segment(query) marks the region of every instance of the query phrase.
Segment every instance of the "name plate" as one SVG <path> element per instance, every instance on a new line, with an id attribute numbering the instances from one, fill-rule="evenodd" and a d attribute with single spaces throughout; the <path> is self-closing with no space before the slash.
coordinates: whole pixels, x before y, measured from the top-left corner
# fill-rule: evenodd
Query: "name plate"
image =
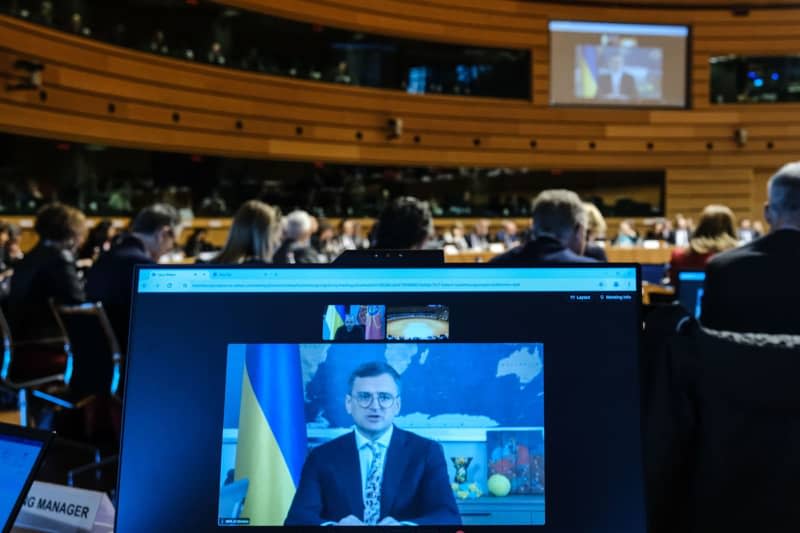
<path id="1" fill-rule="evenodd" d="M 85 533 L 113 531 L 114 509 L 108 497 L 105 493 L 35 481 L 32 485 L 18 515 L 12 531 L 51 531 Z"/>

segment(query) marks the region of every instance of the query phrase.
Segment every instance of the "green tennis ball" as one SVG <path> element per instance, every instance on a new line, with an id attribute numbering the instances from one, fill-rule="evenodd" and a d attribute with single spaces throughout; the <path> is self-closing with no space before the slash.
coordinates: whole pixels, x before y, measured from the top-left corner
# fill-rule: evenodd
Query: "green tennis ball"
<path id="1" fill-rule="evenodd" d="M 510 480 L 506 476 L 499 474 L 493 474 L 488 480 L 487 484 L 489 492 L 495 496 L 501 497 L 509 494 L 511 487 Z"/>

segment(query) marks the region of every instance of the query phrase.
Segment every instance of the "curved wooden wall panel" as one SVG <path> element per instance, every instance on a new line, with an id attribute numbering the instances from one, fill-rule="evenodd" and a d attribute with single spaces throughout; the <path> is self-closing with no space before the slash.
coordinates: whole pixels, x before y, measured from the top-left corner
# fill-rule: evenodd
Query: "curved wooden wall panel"
<path id="1" fill-rule="evenodd" d="M 405 165 L 456 165 L 546 168 L 660 169 L 668 170 L 667 208 L 670 212 L 685 211 L 712 197 L 731 204 L 740 214 L 760 212 L 764 175 L 800 151 L 800 104 L 710 106 L 709 101 L 709 56 L 732 53 L 793 54 L 800 46 L 800 10 L 753 10 L 744 18 L 723 10 L 630 9 L 493 0 L 387 0 L 365 3 L 358 0 L 229 0 L 225 3 L 297 20 L 407 38 L 487 46 L 527 48 L 532 51 L 533 94 L 530 101 L 433 95 L 410 95 L 397 91 L 344 86 L 249 73 L 164 58 L 116 47 L 36 26 L 8 17 L 0 17 L 0 73 L 8 73 L 17 58 L 35 58 L 44 61 L 45 102 L 37 92 L 0 92 L 0 130 L 32 135 L 132 147 L 246 157 Z M 691 111 L 549 108 L 549 42 L 546 29 L 548 18 L 680 23 L 692 25 Z M 404 119 L 404 135 L 395 141 L 386 139 L 385 121 L 393 115 Z M 732 139 L 737 127 L 749 130 L 750 143 L 741 148 Z M 733 180 L 735 187 L 721 186 Z"/>

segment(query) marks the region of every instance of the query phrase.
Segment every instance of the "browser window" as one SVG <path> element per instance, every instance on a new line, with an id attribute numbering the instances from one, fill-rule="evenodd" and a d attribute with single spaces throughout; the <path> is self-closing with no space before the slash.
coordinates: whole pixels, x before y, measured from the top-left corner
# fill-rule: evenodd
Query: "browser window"
<path id="1" fill-rule="evenodd" d="M 131 339 L 127 368 L 117 530 L 156 531 L 178 527 L 199 531 L 247 527 L 307 527 L 335 525 L 402 525 L 454 531 L 453 526 L 533 527 L 543 531 L 583 531 L 601 523 L 610 530 L 644 531 L 644 505 L 639 430 L 638 335 L 640 285 L 636 266 L 605 266 L 519 268 L 462 266 L 439 268 L 141 268 L 136 278 Z"/>

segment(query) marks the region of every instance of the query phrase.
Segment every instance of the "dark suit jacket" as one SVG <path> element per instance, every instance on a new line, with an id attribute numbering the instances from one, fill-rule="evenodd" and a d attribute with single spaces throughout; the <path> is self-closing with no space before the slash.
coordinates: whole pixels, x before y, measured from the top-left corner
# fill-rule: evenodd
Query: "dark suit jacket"
<path id="1" fill-rule="evenodd" d="M 779 230 L 738 248 L 714 256 L 706 267 L 707 274 L 703 299 L 701 321 L 704 326 L 712 329 L 745 332 L 800 334 L 800 317 L 797 310 L 797 304 L 800 299 L 800 231 L 790 230 Z"/>
<path id="2" fill-rule="evenodd" d="M 133 235 L 127 235 L 106 253 L 101 255 L 87 274 L 86 291 L 89 300 L 102 302 L 121 348 L 125 353 L 127 350 L 132 293 L 133 273 L 136 265 L 146 265 L 155 263 L 147 253 L 143 243 Z"/>
<path id="3" fill-rule="evenodd" d="M 583 256 L 594 259 L 599 262 L 608 262 L 607 252 L 606 254 L 605 248 L 595 243 L 587 243 Z"/>
<path id="4" fill-rule="evenodd" d="M 595 259 L 579 255 L 563 246 L 559 241 L 548 237 L 539 237 L 493 258 L 490 262 L 501 264 L 520 264 L 543 263 L 597 263 Z"/>
<path id="5" fill-rule="evenodd" d="M 347 331 L 346 325 L 342 325 L 337 328 L 335 333 L 334 340 L 351 341 L 364 341 L 366 334 L 364 325 L 354 325 L 351 331 Z"/>
<path id="6" fill-rule="evenodd" d="M 84 302 L 84 293 L 81 281 L 78 276 L 73 254 L 50 245 L 40 242 L 15 266 L 7 303 L 8 307 L 10 324 L 15 340 L 29 340 L 58 337 L 62 334 L 58 327 L 49 305 L 50 298 L 60 304 L 75 304 Z"/>
<path id="7" fill-rule="evenodd" d="M 381 495 L 381 519 L 390 516 L 399 521 L 407 521 L 422 525 L 461 525 L 461 520 L 448 478 L 443 450 L 438 443 L 395 427 L 385 462 Z M 285 522 L 289 526 L 316 526 L 328 521 L 338 521 L 351 514 L 363 520 L 364 510 L 359 458 L 354 433 L 351 432 L 315 448 L 309 453 L 303 468 L 299 485 Z"/>
<path id="8" fill-rule="evenodd" d="M 635 80 L 631 74 L 623 73 L 620 82 L 619 93 L 635 100 L 638 96 Z M 612 93 L 612 80 L 610 74 L 605 74 L 598 76 L 598 89 L 597 94 L 599 98 L 604 98 L 608 96 Z"/>

